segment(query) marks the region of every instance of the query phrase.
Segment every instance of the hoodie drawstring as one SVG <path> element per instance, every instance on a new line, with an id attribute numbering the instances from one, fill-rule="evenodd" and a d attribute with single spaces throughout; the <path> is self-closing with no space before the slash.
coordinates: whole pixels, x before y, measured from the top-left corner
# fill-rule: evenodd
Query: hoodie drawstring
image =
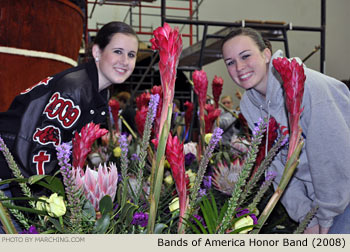
<path id="1" fill-rule="evenodd" d="M 267 105 L 268 118 L 267 119 L 267 127 L 266 136 L 265 151 L 265 157 L 267 156 L 268 152 L 268 147 L 269 131 L 269 127 L 270 113 L 269 106 L 271 102 L 272 101 L 268 100 Z"/>

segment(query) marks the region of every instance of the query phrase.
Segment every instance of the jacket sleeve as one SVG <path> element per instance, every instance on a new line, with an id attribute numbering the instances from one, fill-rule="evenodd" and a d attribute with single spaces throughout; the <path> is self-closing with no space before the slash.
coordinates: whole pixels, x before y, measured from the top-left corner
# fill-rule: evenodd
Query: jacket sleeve
<path id="1" fill-rule="evenodd" d="M 342 213 L 348 205 L 350 201 L 350 141 L 349 118 L 350 108 L 349 99 L 344 96 L 342 97 L 326 97 L 317 103 L 311 103 L 312 105 L 306 112 L 305 117 L 307 122 L 306 143 L 305 144 L 309 167 L 315 194 L 315 198 L 313 205 L 319 206 L 317 217 L 321 226 L 326 227 L 330 227 L 333 222 L 333 217 Z"/>
<path id="2" fill-rule="evenodd" d="M 77 126 L 81 113 L 78 101 L 75 97 L 70 94 L 54 90 L 54 91 L 31 100 L 23 114 L 19 132 L 16 140 L 15 151 L 18 160 L 22 169 L 23 175 L 27 177 L 32 175 L 41 174 L 48 174 L 52 175 L 57 169 L 56 147 L 63 142 L 71 141 L 73 133 Z"/>

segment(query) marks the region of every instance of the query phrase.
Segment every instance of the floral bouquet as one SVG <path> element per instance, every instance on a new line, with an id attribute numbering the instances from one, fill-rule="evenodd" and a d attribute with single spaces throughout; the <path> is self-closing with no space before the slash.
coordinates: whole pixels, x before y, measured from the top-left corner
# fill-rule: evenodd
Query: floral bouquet
<path id="1" fill-rule="evenodd" d="M 207 79 L 205 71 L 194 72 L 195 91 L 200 97 L 200 117 L 201 136 L 198 142 L 186 142 L 171 134 L 170 124 L 177 63 L 182 47 L 181 37 L 177 29 L 173 29 L 166 23 L 154 32 L 153 47 L 160 51 L 160 70 L 162 78 L 162 86 L 142 95 L 138 99 L 137 119 L 139 138 L 129 138 L 118 129 L 107 131 L 92 123 L 88 124 L 75 134 L 71 144 L 63 143 L 57 147 L 57 157 L 60 170 L 52 176 L 40 175 L 24 178 L 21 174 L 11 154 L 0 137 L 0 147 L 14 175 L 15 179 L 0 181 L 0 185 L 15 181 L 20 184 L 24 197 L 19 198 L 26 201 L 25 205 L 16 204 L 18 198 L 8 198 L 0 191 L 0 219 L 5 233 L 17 233 L 12 221 L 19 223 L 23 233 L 103 233 L 107 234 L 124 233 L 136 234 L 143 233 L 258 233 L 268 217 L 286 186 L 298 162 L 299 153 L 303 142 L 300 138 L 300 134 L 291 134 L 290 143 L 294 143 L 286 167 L 286 174 L 280 183 L 277 197 L 273 196 L 261 213 L 258 206 L 276 175 L 265 172 L 273 158 L 287 139 L 273 134 L 277 127 L 275 121 L 262 118 L 250 136 L 233 137 L 229 151 L 220 151 L 220 141 L 223 130 L 213 124 L 218 116 L 215 107 L 205 105 Z M 300 130 L 298 126 L 300 110 L 291 113 L 292 131 Z M 192 102 L 186 102 L 185 124 L 188 125 L 194 109 Z M 290 65 L 282 62 L 290 70 L 281 70 L 276 66 L 280 73 L 298 70 L 302 77 L 301 69 L 295 64 Z M 300 108 L 302 96 L 293 94 L 287 104 L 294 104 L 297 99 Z M 33 194 L 30 188 L 33 184 L 46 189 L 39 194 Z M 100 145 L 95 141 L 102 137 L 100 144 L 109 146 L 101 156 Z M 299 233 L 305 228 L 311 214 L 300 226 Z M 269 135 L 269 143 L 275 143 L 265 147 L 265 135 Z M 220 79 L 215 80 L 219 90 L 223 87 Z M 295 83 L 286 77 L 286 81 L 294 88 Z M 214 99 L 218 100 L 219 95 L 216 91 Z M 270 134 L 265 134 L 268 127 Z M 115 121 L 119 115 L 114 114 Z"/>

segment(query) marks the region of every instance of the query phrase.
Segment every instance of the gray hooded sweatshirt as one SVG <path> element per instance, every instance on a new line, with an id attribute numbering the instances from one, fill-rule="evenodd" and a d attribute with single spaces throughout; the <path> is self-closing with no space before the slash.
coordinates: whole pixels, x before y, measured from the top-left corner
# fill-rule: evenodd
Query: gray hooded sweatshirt
<path id="1" fill-rule="evenodd" d="M 314 205 L 319 207 L 316 215 L 308 226 L 310 227 L 318 224 L 323 227 L 332 227 L 333 218 L 343 212 L 350 202 L 350 95 L 349 90 L 345 84 L 333 78 L 308 68 L 304 67 L 306 78 L 302 105 L 304 109 L 301 115 L 300 123 L 305 141 L 300 157 L 300 162 L 295 173 L 282 197 L 281 201 L 291 218 L 298 222 L 302 221 Z M 273 55 L 269 67 L 266 99 L 254 89 L 249 89 L 244 94 L 240 106 L 243 114 L 248 122 L 252 130 L 260 118 L 273 116 L 279 124 L 281 133 L 288 133 L 288 121 L 281 78 L 272 65 L 272 59 L 284 56 L 280 50 Z M 274 159 L 268 170 L 278 173 L 274 183 L 275 190 L 280 181 L 287 158 L 288 146 L 284 146 Z"/>

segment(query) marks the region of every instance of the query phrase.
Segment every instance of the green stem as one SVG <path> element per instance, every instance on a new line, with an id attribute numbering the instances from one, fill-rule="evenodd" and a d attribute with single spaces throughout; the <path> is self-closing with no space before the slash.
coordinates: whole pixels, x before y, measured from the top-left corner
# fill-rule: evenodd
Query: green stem
<path id="1" fill-rule="evenodd" d="M 170 129 L 171 118 L 172 112 L 172 102 L 169 103 L 167 117 L 161 132 L 161 135 L 159 139 L 156 157 L 155 167 L 151 169 L 154 171 L 154 180 L 152 181 L 154 186 L 151 187 L 150 198 L 150 207 L 149 218 L 147 228 L 148 233 L 154 233 L 155 222 L 160 195 L 162 183 L 163 181 L 164 171 L 165 153 L 166 145 Z"/>
<path id="2" fill-rule="evenodd" d="M 260 231 L 262 227 L 270 215 L 277 203 L 281 197 L 291 178 L 296 168 L 299 163 L 298 159 L 302 148 L 304 143 L 303 141 L 300 141 L 297 147 L 287 162 L 280 182 L 277 188 L 260 216 L 258 220 L 258 226 L 259 228 L 252 231 L 251 233 L 254 234 L 258 234 Z"/>
<path id="3" fill-rule="evenodd" d="M 9 215 L 2 203 L 0 201 L 0 220 L 3 226 L 6 233 L 9 234 L 17 234 L 17 232 Z"/>

